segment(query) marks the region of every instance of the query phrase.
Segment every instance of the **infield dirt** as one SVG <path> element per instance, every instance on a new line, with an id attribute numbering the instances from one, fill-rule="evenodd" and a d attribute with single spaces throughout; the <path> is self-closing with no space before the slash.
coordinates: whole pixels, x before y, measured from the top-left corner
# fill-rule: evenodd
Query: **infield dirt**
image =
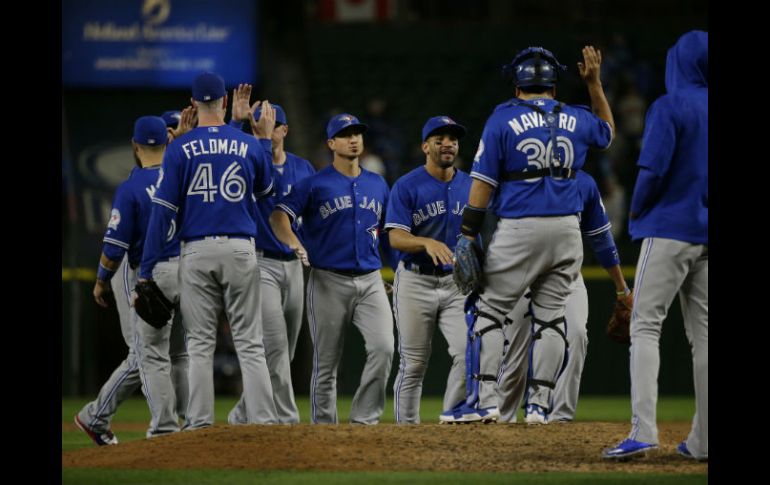
<path id="1" fill-rule="evenodd" d="M 707 473 L 709 466 L 677 455 L 675 448 L 690 430 L 690 422 L 661 423 L 659 427 L 660 447 L 642 458 L 627 462 L 611 462 L 600 458 L 601 450 L 624 439 L 628 431 L 628 423 L 580 422 L 539 426 L 521 424 L 396 426 L 390 423 L 373 426 L 349 425 L 237 426 L 217 425 L 206 429 L 179 433 L 150 440 L 139 440 L 106 447 L 90 447 L 62 453 L 62 467 L 137 469 L 232 469 L 352 471 L 419 471 L 538 472 L 557 471 L 566 472 Z M 113 429 L 120 439 L 120 430 L 144 430 L 143 426 L 124 426 Z"/>

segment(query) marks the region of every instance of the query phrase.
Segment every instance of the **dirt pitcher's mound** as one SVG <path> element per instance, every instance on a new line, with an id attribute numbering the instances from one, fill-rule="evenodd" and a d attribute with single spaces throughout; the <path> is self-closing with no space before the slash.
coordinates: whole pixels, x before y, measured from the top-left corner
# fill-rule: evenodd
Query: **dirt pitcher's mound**
<path id="1" fill-rule="evenodd" d="M 649 453 L 647 457 L 624 463 L 608 462 L 600 457 L 601 450 L 624 439 L 628 431 L 628 423 L 581 422 L 540 426 L 520 424 L 399 426 L 388 424 L 373 426 L 348 425 L 240 426 L 219 426 L 152 439 L 135 441 L 115 446 L 86 448 L 62 453 L 62 467 L 100 467 L 138 469 L 226 469 L 361 471 L 412 470 L 435 471 L 522 471 L 526 472 L 569 471 L 585 472 L 618 471 L 667 473 L 707 473 L 707 465 L 676 455 L 675 446 L 689 433 L 690 423 L 660 423 L 660 449 Z"/>

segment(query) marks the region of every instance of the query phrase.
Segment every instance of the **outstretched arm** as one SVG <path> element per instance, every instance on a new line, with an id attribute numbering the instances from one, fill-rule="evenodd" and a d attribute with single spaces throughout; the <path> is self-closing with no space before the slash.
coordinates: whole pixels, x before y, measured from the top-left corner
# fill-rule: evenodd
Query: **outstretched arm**
<path id="1" fill-rule="evenodd" d="M 607 122 L 610 126 L 613 140 L 615 133 L 615 128 L 614 119 L 608 102 L 604 93 L 600 78 L 600 68 L 602 59 L 600 51 L 592 46 L 584 46 L 583 51 L 584 62 L 578 62 L 578 68 L 581 77 L 587 85 L 593 111 L 598 117 Z"/>

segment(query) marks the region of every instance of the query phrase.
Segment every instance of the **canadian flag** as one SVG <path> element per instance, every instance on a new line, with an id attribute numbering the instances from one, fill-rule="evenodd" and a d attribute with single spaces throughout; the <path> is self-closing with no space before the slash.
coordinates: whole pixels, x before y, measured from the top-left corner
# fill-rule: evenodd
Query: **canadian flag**
<path id="1" fill-rule="evenodd" d="M 392 18 L 394 13 L 394 2 L 390 0 L 320 0 L 319 16 L 323 20 L 342 22 L 361 22 L 385 20 Z"/>

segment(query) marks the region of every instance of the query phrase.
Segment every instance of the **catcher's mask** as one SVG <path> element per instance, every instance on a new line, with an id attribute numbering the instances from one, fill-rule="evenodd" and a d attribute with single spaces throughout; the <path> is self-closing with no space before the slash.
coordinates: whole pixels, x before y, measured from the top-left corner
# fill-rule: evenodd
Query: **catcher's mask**
<path id="1" fill-rule="evenodd" d="M 502 66 L 502 71 L 504 78 L 511 81 L 518 87 L 522 87 L 539 86 L 551 88 L 555 85 L 558 78 L 558 70 L 566 71 L 567 67 L 559 63 L 551 51 L 541 47 L 530 47 L 519 52 L 510 63 Z"/>

